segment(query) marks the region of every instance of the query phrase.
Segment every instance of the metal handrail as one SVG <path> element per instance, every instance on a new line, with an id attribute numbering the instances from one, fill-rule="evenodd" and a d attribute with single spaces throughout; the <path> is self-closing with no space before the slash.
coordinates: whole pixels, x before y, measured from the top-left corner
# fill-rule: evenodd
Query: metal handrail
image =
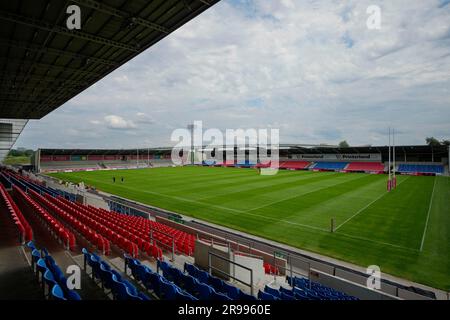
<path id="1" fill-rule="evenodd" d="M 175 238 L 174 236 L 162 231 L 156 229 L 151 226 L 150 227 L 150 239 L 152 244 L 154 241 L 159 243 L 166 247 L 171 249 L 172 258 L 171 261 L 174 261 L 175 257 Z M 169 237 L 172 239 L 172 246 L 166 244 L 157 239 L 154 238 L 153 235 L 154 232 L 157 232 Z"/>
<path id="2" fill-rule="evenodd" d="M 253 294 L 253 271 L 252 269 L 240 264 L 233 261 L 227 258 L 225 258 L 221 256 L 210 251 L 208 251 L 208 269 L 210 274 L 212 274 L 212 270 L 214 270 L 227 276 L 245 285 L 250 287 L 250 292 L 252 296 Z M 250 273 L 250 283 L 247 283 L 239 279 L 234 276 L 212 266 L 211 263 L 211 256 L 214 256 L 225 261 L 234 265 L 242 268 L 249 271 Z"/>

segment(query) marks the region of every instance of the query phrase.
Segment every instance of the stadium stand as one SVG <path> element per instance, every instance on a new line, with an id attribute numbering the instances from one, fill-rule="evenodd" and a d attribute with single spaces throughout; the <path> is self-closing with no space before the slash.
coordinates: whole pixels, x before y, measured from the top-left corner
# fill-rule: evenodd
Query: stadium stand
<path id="1" fill-rule="evenodd" d="M 400 164 L 398 167 L 397 171 L 403 173 L 414 173 L 433 174 L 443 174 L 444 172 L 444 166 L 442 165 L 416 164 Z"/>
<path id="2" fill-rule="evenodd" d="M 32 262 L 32 266 L 40 282 L 44 292 L 44 296 L 48 299 L 59 300 L 81 300 L 81 298 L 77 292 L 68 288 L 67 285 L 67 280 L 63 272 L 54 259 L 45 248 L 38 250 L 33 241 L 29 241 L 26 246 L 31 252 Z"/>
<path id="3" fill-rule="evenodd" d="M 1 182 L 0 185 L 0 203 L 4 208 L 5 212 L 8 212 L 10 217 L 13 221 L 19 232 L 19 239 L 20 243 L 31 241 L 33 238 L 33 232 L 30 225 L 21 212 Z"/>
<path id="4" fill-rule="evenodd" d="M 288 282 L 293 288 L 293 289 L 287 292 L 285 288 L 280 288 L 281 292 L 292 295 L 298 299 L 303 300 L 358 300 L 357 298 L 348 295 L 344 293 L 305 278 L 294 277 L 292 278 L 288 276 L 286 278 Z"/>
<path id="5" fill-rule="evenodd" d="M 372 172 L 383 173 L 384 171 L 384 165 L 383 163 L 373 162 L 351 162 L 345 169 L 345 171 L 349 171 L 368 172 Z"/>
<path id="6" fill-rule="evenodd" d="M 307 167 L 311 165 L 311 162 L 307 161 L 301 161 L 291 160 L 289 161 L 284 161 L 280 163 L 279 168 L 282 169 L 293 169 L 297 170 L 309 168 Z"/>
<path id="7" fill-rule="evenodd" d="M 117 271 L 114 269 L 105 261 L 99 256 L 94 253 L 90 253 L 87 249 L 83 248 L 82 251 L 84 258 L 85 271 L 87 272 L 87 266 L 89 266 L 91 270 L 90 274 L 93 280 L 96 280 L 100 282 L 102 288 L 112 294 L 114 300 L 124 300 L 145 301 L 152 300 L 146 294 L 139 290 L 129 281 Z"/>
<path id="8" fill-rule="evenodd" d="M 65 247 L 71 250 L 74 250 L 76 241 L 73 233 L 69 230 L 61 223 L 21 189 L 15 185 L 13 187 L 13 196 L 16 203 L 21 206 L 22 212 L 26 212 L 31 215 L 38 217 L 59 240 L 63 243 Z M 29 190 L 31 192 L 35 191 Z"/>
<path id="9" fill-rule="evenodd" d="M 310 169 L 319 170 L 344 170 L 348 164 L 348 162 L 315 162 L 310 168 Z"/>

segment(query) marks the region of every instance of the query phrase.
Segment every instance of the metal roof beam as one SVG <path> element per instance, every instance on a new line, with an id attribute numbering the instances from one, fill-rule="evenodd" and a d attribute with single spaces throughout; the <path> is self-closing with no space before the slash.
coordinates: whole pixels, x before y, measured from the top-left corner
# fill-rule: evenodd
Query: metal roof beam
<path id="1" fill-rule="evenodd" d="M 52 71 L 52 69 L 56 69 L 78 74 L 81 75 L 100 77 L 102 74 L 94 72 L 81 70 L 73 68 L 63 66 L 59 66 L 50 64 L 31 62 L 23 63 L 22 60 L 16 59 L 12 59 L 8 58 L 0 57 L 0 60 L 4 60 L 6 61 L 8 65 L 13 64 L 17 64 L 21 66 L 31 65 L 37 68 L 43 68 L 47 69 L 47 72 Z"/>
<path id="2" fill-rule="evenodd" d="M 42 47 L 34 45 L 30 45 L 11 40 L 0 40 L 0 46 L 9 47 L 13 47 L 25 50 L 30 52 L 48 54 L 57 56 L 61 56 L 69 58 L 74 58 L 87 61 L 106 65 L 114 67 L 119 66 L 116 62 L 109 60 L 88 56 L 76 53 L 52 48 Z"/>
<path id="3" fill-rule="evenodd" d="M 134 52 L 140 51 L 134 46 L 129 45 L 97 36 L 84 32 L 77 30 L 70 30 L 64 27 L 58 26 L 53 26 L 43 21 L 41 21 L 27 17 L 2 11 L 0 11 L 0 19 L 40 29 L 65 35 L 71 37 L 73 37 L 109 46 Z"/>
<path id="4" fill-rule="evenodd" d="M 93 0 L 71 0 L 74 2 L 79 4 L 113 16 L 124 19 L 130 19 L 130 21 L 139 25 L 167 34 L 171 31 L 170 30 L 160 25 L 138 17 L 134 17 L 130 14 L 121 10 L 115 8 L 98 2 Z"/>

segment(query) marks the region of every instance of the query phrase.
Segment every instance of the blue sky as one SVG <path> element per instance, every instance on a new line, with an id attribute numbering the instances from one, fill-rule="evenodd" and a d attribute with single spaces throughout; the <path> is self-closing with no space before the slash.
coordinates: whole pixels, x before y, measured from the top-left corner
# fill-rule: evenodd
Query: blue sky
<path id="1" fill-rule="evenodd" d="M 370 0 L 300 0 L 223 0 L 204 13 L 41 120 L 30 122 L 16 143 L 16 147 L 87 148 L 118 148 L 151 147 L 174 145 L 170 140 L 172 130 L 185 127 L 191 121 L 202 120 L 205 128 L 280 128 L 280 143 L 337 143 L 345 138 L 352 145 L 386 145 L 387 127 L 396 127 L 399 133 L 398 142 L 404 144 L 422 144 L 426 136 L 450 139 L 450 0 Z M 374 4 L 381 7 L 381 30 L 370 30 L 366 27 L 367 7 Z"/>

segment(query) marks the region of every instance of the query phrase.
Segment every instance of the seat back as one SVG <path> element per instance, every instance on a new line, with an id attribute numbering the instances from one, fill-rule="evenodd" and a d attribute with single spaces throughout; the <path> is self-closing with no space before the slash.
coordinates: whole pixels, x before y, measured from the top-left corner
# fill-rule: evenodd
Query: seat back
<path id="1" fill-rule="evenodd" d="M 264 292 L 268 293 L 276 297 L 280 298 L 281 296 L 281 292 L 278 290 L 270 287 L 266 285 L 264 289 Z"/>
<path id="2" fill-rule="evenodd" d="M 212 293 L 213 289 L 208 285 L 203 283 L 197 282 L 196 287 L 197 287 L 198 297 L 201 300 L 210 300 Z"/>
<path id="3" fill-rule="evenodd" d="M 266 301 L 271 301 L 278 300 L 278 298 L 270 294 L 260 290 L 258 293 L 258 299 Z"/>
<path id="4" fill-rule="evenodd" d="M 64 296 L 64 294 L 62 288 L 58 285 L 57 284 L 53 286 L 51 293 L 52 293 L 52 297 L 56 300 L 67 300 Z"/>

